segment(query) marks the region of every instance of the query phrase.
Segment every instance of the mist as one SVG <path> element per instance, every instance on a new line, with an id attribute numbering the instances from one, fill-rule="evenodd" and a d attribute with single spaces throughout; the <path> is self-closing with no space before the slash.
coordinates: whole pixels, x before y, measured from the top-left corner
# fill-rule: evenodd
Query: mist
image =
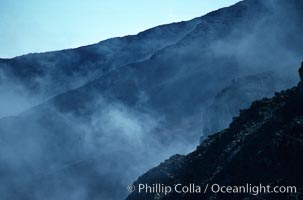
<path id="1" fill-rule="evenodd" d="M 190 150 L 186 144 L 176 141 L 165 147 L 160 142 L 155 133 L 164 127 L 165 121 L 159 116 L 155 116 L 151 113 L 138 111 L 128 107 L 120 102 L 109 101 L 99 95 L 94 105 L 90 104 L 90 109 L 85 115 L 59 111 L 53 104 L 43 105 L 21 114 L 17 117 L 10 117 L 2 119 L 0 123 L 1 141 L 1 165 L 0 169 L 2 180 L 5 184 L 1 184 L 0 190 L 4 199 L 55 199 L 119 199 L 127 194 L 126 186 L 132 182 L 136 177 L 169 156 L 179 151 L 184 152 Z M 31 119 L 29 124 L 27 117 Z M 19 127 L 15 128 L 16 122 Z"/>
<path id="2" fill-rule="evenodd" d="M 2 199 L 62 200 L 103 199 L 113 200 L 125 198 L 128 193 L 126 187 L 140 175 L 174 154 L 184 154 L 194 150 L 201 136 L 201 142 L 209 135 L 227 127 L 233 118 L 239 114 L 240 109 L 245 109 L 255 100 L 272 95 L 277 91 L 288 88 L 298 82 L 297 67 L 302 60 L 303 50 L 302 27 L 298 25 L 303 21 L 301 10 L 303 4 L 295 0 L 290 3 L 280 0 L 278 4 L 273 1 L 248 0 L 241 2 L 235 6 L 214 12 L 193 21 L 158 27 L 135 36 L 114 39 L 95 45 L 72 50 L 42 54 L 34 54 L 0 62 L 0 144 L 0 192 Z"/>

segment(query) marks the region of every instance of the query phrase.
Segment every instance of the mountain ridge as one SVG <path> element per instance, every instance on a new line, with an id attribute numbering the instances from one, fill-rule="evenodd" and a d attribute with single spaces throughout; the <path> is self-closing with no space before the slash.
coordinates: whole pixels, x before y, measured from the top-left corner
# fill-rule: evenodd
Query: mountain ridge
<path id="1" fill-rule="evenodd" d="M 201 26 L 190 33 L 189 37 L 151 57 L 146 60 L 113 70 L 98 78 L 73 90 L 69 90 L 21 114 L 0 121 L 0 155 L 2 180 L 4 184 L 0 184 L 0 190 L 5 195 L 4 199 L 22 198 L 33 199 L 65 200 L 76 191 L 80 199 L 122 199 L 127 193 L 125 186 L 139 175 L 169 156 L 178 153 L 189 153 L 198 143 L 200 136 L 207 137 L 208 133 L 203 133 L 205 110 L 219 102 L 216 96 L 233 81 L 250 76 L 251 87 L 256 83 L 268 78 L 259 75 L 270 70 L 270 84 L 265 84 L 259 95 L 265 96 L 268 91 L 285 89 L 297 82 L 297 75 L 292 64 L 301 60 L 303 41 L 301 36 L 302 26 L 295 26 L 303 20 L 301 12 L 297 13 L 288 7 L 279 7 L 282 11 L 274 9 L 267 10 L 250 0 L 242 3 L 247 6 L 242 11 L 242 6 L 226 8 L 223 14 L 212 13 L 205 29 Z M 92 68 L 101 67 L 94 64 L 98 48 L 94 49 L 92 57 L 84 50 L 78 53 L 86 59 L 71 61 L 89 63 Z M 125 62 L 133 59 L 140 60 L 139 57 L 128 58 L 128 53 L 115 57 L 115 63 Z M 244 89 L 239 81 L 229 93 L 236 94 L 235 98 L 242 97 L 236 92 Z M 59 66 L 71 65 L 70 60 L 59 55 L 60 65 L 50 65 L 55 68 Z M 64 75 L 56 84 L 60 87 L 66 81 Z M 245 103 L 249 105 L 253 99 L 245 98 Z M 215 119 L 224 120 L 224 116 L 218 114 Z M 65 72 L 77 79 L 71 70 Z M 245 109 L 237 103 L 235 109 Z M 67 165 L 66 163 L 79 163 L 79 165 Z M 8 97 L 9 103 L 16 98 Z M 146 55 L 147 51 L 143 51 L 139 55 Z M 223 102 L 228 106 L 232 106 L 230 102 Z M 145 49 L 146 44 L 137 48 Z M 154 46 L 146 46 L 151 51 Z M 181 27 L 182 33 L 188 32 Z M 117 43 L 110 48 L 116 49 Z M 15 104 L 5 107 L 14 108 Z M 210 21 L 215 21 L 213 28 Z M 126 46 L 119 46 L 120 51 Z M 78 71 L 86 76 L 85 71 Z M 56 77 L 61 73 L 54 73 Z"/>
<path id="2" fill-rule="evenodd" d="M 127 200 L 146 199 L 227 199 L 235 198 L 252 199 L 258 198 L 267 199 L 275 199 L 283 197 L 285 199 L 298 199 L 302 198 L 303 190 L 303 183 L 301 179 L 303 162 L 301 155 L 303 151 L 303 86 L 302 84 L 303 78 L 300 73 L 301 81 L 297 86 L 287 90 L 276 93 L 274 97 L 270 98 L 266 98 L 253 102 L 250 108 L 241 111 L 239 117 L 235 118 L 228 128 L 210 136 L 192 152 L 185 156 L 181 155 L 175 155 L 163 162 L 158 166 L 150 170 L 141 176 L 134 182 L 134 186 L 137 190 L 130 194 Z M 138 184 L 146 184 L 150 186 L 157 183 L 160 183 L 166 186 L 171 186 L 178 184 L 186 185 L 193 184 L 205 186 L 207 183 L 232 186 L 249 184 L 253 185 L 264 184 L 262 185 L 297 186 L 296 193 L 282 194 L 276 194 L 264 193 L 256 196 L 248 192 L 241 194 L 237 193 L 231 194 L 221 193 L 217 193 L 209 191 L 206 193 L 186 193 L 180 194 L 173 192 L 168 194 L 148 192 L 138 193 Z M 303 62 L 300 70 L 303 70 Z"/>

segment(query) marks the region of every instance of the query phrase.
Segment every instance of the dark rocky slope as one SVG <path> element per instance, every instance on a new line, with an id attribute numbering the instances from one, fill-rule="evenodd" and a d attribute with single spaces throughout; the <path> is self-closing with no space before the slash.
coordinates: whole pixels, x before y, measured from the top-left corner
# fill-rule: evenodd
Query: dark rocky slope
<path id="1" fill-rule="evenodd" d="M 127 200 L 144 199 L 242 199 L 292 199 L 297 200 L 303 198 L 303 183 L 302 176 L 303 160 L 302 156 L 303 152 L 303 90 L 302 81 L 298 86 L 275 94 L 274 98 L 265 98 L 259 101 L 254 102 L 249 109 L 241 111 L 240 116 L 234 119 L 228 128 L 209 137 L 193 152 L 185 156 L 176 155 L 162 163 L 157 167 L 152 169 L 139 178 L 135 183 L 136 186 L 140 183 L 151 185 L 157 183 L 161 183 L 167 185 L 181 184 L 186 185 L 193 182 L 197 185 L 216 184 L 233 186 L 249 184 L 258 185 L 261 183 L 264 185 L 297 186 L 297 194 L 260 194 L 258 197 L 251 194 L 215 194 L 210 191 L 205 194 L 181 194 L 172 193 L 168 195 L 146 194 L 139 194 L 135 192 L 128 197 Z M 301 82 L 303 79 L 302 74 L 303 66 L 303 62 L 300 70 Z"/>
<path id="2" fill-rule="evenodd" d="M 227 127 L 231 122 L 234 116 L 237 116 L 239 113 L 239 108 L 243 109 L 248 108 L 253 101 L 265 97 L 270 97 L 274 95 L 274 91 L 279 91 L 279 89 L 275 83 L 275 73 L 271 71 L 262 73 L 246 76 L 235 79 L 229 85 L 223 89 L 218 93 L 210 106 L 205 110 L 203 118 L 203 136 L 207 136 L 208 135 L 219 131 Z M 283 81 L 283 78 L 280 78 L 281 82 Z M 202 142 L 203 141 L 203 137 L 201 137 Z"/>

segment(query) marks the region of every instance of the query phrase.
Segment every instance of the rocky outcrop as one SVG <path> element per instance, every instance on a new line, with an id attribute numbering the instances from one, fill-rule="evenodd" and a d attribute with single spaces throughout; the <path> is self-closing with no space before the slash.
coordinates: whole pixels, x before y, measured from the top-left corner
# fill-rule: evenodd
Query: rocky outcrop
<path id="1" fill-rule="evenodd" d="M 201 138 L 201 143 L 207 135 L 215 133 L 223 129 L 227 128 L 232 121 L 233 117 L 239 115 L 239 110 L 243 109 L 248 108 L 253 101 L 261 98 L 273 96 L 275 91 L 282 90 L 279 88 L 287 88 L 286 83 L 281 82 L 277 83 L 275 80 L 275 74 L 272 70 L 264 73 L 259 73 L 252 75 L 241 77 L 232 81 L 228 86 L 224 88 L 218 93 L 214 99 L 212 104 L 207 108 L 204 114 L 203 121 L 204 128 L 203 130 L 203 134 Z"/>
<path id="2" fill-rule="evenodd" d="M 303 92 L 303 63 L 302 61 L 301 68 L 299 70 L 300 81 L 298 85 L 298 89 L 302 94 Z"/>
<path id="3" fill-rule="evenodd" d="M 301 68 L 300 67 L 299 72 L 301 83 L 303 80 L 303 63 L 302 61 Z"/>
<path id="4" fill-rule="evenodd" d="M 179 156 L 175 156 L 153 169 L 143 175 L 134 183 L 135 187 L 142 183 L 150 185 L 158 183 L 173 187 L 177 184 L 188 185 L 197 185 L 204 187 L 208 184 L 217 184 L 227 186 L 239 186 L 248 184 L 255 185 L 261 184 L 275 186 L 295 186 L 297 190 L 296 193 L 273 194 L 267 193 L 263 193 L 256 196 L 251 193 L 233 194 L 214 193 L 210 191 L 204 193 L 184 193 L 180 194 L 173 192 L 167 194 L 144 193 L 133 192 L 126 200 L 149 199 L 176 199 L 180 200 L 185 199 L 244 199 L 248 200 L 253 199 L 264 199 L 268 200 L 281 199 L 303 199 L 303 182 L 302 178 L 303 158 L 303 96 L 298 87 L 295 87 L 275 94 L 274 98 L 265 98 L 259 101 L 254 102 L 249 109 L 241 111 L 240 116 L 234 119 L 234 120 L 227 129 L 208 137 L 195 151 L 183 157 Z"/>

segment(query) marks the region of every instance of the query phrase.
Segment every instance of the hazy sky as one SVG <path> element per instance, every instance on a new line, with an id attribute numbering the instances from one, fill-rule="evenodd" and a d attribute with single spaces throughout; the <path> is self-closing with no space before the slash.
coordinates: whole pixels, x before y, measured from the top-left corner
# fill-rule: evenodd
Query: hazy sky
<path id="1" fill-rule="evenodd" d="M 98 42 L 111 37 L 133 34 L 158 25 L 185 20 L 203 15 L 213 10 L 233 4 L 240 0 L 144 0 L 51 0 L 0 0 L 0 58 L 12 57 L 28 53 L 50 51 L 81 46 Z"/>

